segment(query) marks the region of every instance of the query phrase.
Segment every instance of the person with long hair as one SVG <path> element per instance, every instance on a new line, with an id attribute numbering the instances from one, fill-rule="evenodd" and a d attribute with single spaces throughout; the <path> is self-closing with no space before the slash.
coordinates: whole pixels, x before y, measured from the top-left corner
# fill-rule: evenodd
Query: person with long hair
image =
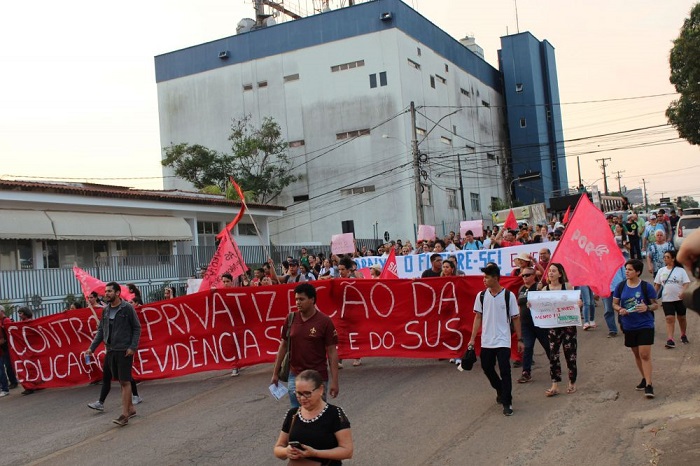
<path id="1" fill-rule="evenodd" d="M 676 318 L 680 328 L 681 338 L 681 342 L 685 344 L 689 343 L 686 333 L 687 328 L 686 313 L 686 308 L 683 301 L 683 294 L 689 285 L 690 280 L 685 270 L 676 259 L 676 250 L 670 250 L 665 252 L 663 258 L 665 266 L 658 271 L 654 280 L 654 287 L 661 300 L 661 304 L 664 312 L 666 322 L 667 336 L 666 348 L 671 349 L 675 347 L 674 333 Z"/>
<path id="2" fill-rule="evenodd" d="M 620 324 L 625 337 L 625 346 L 632 350 L 638 370 L 643 377 L 640 383 L 636 386 L 636 390 L 644 390 L 645 397 L 651 398 L 655 396 L 652 383 L 651 349 L 654 343 L 655 321 L 653 311 L 660 307 L 656 300 L 657 296 L 654 287 L 640 278 L 644 266 L 642 260 L 632 259 L 625 263 L 626 280 L 620 284 L 613 294 L 613 307 L 620 317 Z"/>
<path id="3" fill-rule="evenodd" d="M 566 326 L 568 327 L 553 328 L 549 329 L 548 338 L 549 345 L 550 375 L 552 382 L 551 387 L 544 392 L 547 397 L 559 395 L 559 389 L 558 385 L 562 380 L 560 356 L 560 347 L 562 347 L 568 370 L 568 381 L 567 393 L 572 394 L 576 392 L 577 370 L 577 330 L 576 326 Z M 548 270 L 548 279 L 543 291 L 560 291 L 573 289 L 567 282 L 567 278 L 563 266 L 559 263 L 550 263 Z"/>
<path id="4" fill-rule="evenodd" d="M 287 414 L 273 451 L 277 458 L 289 461 L 290 465 L 324 465 L 337 466 L 342 464 L 342 460 L 352 458 L 354 448 L 350 423 L 342 408 L 327 403 L 323 398 L 324 382 L 320 373 L 314 370 L 303 370 L 295 379 L 295 393 L 300 402 L 300 408 L 291 408 Z"/>

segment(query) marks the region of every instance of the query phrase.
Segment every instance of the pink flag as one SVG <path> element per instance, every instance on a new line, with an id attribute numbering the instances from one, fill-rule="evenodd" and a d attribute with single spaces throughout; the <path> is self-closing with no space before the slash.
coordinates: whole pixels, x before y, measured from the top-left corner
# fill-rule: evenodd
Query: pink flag
<path id="1" fill-rule="evenodd" d="M 105 292 L 106 283 L 90 275 L 82 269 L 74 265 L 73 270 L 76 278 L 79 282 L 81 286 L 82 292 L 86 299 L 94 290 L 98 295 L 103 296 Z M 122 299 L 129 301 L 133 299 L 134 295 L 130 292 L 126 286 L 120 285 L 121 291 L 120 295 Z"/>
<path id="2" fill-rule="evenodd" d="M 354 274 L 355 278 L 367 279 L 371 279 L 372 278 L 371 273 L 371 268 L 367 267 L 365 268 L 355 270 Z"/>
<path id="3" fill-rule="evenodd" d="M 603 213 L 583 194 L 579 200 L 569 223 L 555 251 L 550 263 L 558 262 L 562 264 L 570 283 L 575 286 L 586 285 L 590 287 L 594 293 L 602 297 L 610 296 L 610 284 L 615 273 L 625 261 L 621 252 L 617 245 Z"/>
<path id="4" fill-rule="evenodd" d="M 225 273 L 230 273 L 234 278 L 244 273 L 248 268 L 236 243 L 231 237 L 230 233 L 225 228 L 226 234 L 221 234 L 221 241 L 204 275 L 200 286 L 199 291 L 222 287 L 221 276 Z"/>
<path id="5" fill-rule="evenodd" d="M 562 222 L 563 224 L 567 224 L 569 220 L 570 214 L 570 205 L 569 205 L 563 217 Z"/>
<path id="6" fill-rule="evenodd" d="M 517 230 L 518 228 L 518 224 L 513 211 L 511 208 L 510 211 L 503 226 L 503 228 L 511 230 Z"/>
<path id="7" fill-rule="evenodd" d="M 221 239 L 222 236 L 224 236 L 224 232 L 229 233 L 234 227 L 242 218 L 244 214 L 246 209 L 246 205 L 244 195 L 241 188 L 235 181 L 231 176 L 230 181 L 234 187 L 240 198 L 241 202 L 241 208 L 235 218 L 228 224 L 224 230 L 217 235 L 217 239 Z"/>
<path id="8" fill-rule="evenodd" d="M 398 278 L 398 270 L 395 251 L 395 248 L 392 248 L 382 270 L 381 274 L 379 278 L 381 279 L 390 278 Z"/>

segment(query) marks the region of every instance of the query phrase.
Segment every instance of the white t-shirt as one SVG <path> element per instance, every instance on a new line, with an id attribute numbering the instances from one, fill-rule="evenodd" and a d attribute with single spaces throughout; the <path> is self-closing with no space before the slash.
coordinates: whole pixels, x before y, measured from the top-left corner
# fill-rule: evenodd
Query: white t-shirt
<path id="1" fill-rule="evenodd" d="M 690 282 L 688 275 L 683 267 L 674 267 L 671 271 L 667 267 L 663 267 L 657 272 L 654 283 L 661 285 L 663 288 L 661 302 L 672 302 L 682 300 L 681 294 L 683 285 Z"/>
<path id="2" fill-rule="evenodd" d="M 474 312 L 482 314 L 481 339 L 481 346 L 485 348 L 511 348 L 511 339 L 510 324 L 506 315 L 505 292 L 505 287 L 494 297 L 488 289 L 483 291 L 484 297 L 483 310 L 478 293 L 474 305 Z M 519 311 L 516 294 L 512 292 L 509 293 L 510 298 L 509 311 L 511 318 L 519 315 Z"/>

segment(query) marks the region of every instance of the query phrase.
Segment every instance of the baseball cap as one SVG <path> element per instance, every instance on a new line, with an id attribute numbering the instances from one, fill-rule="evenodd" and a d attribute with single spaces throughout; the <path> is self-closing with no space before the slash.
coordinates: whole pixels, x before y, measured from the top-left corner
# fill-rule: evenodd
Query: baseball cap
<path id="1" fill-rule="evenodd" d="M 288 262 L 288 263 L 291 267 L 291 265 L 297 266 L 299 265 L 299 261 L 297 259 L 293 259 Z"/>
<path id="2" fill-rule="evenodd" d="M 516 258 L 527 262 L 531 262 L 532 260 L 529 254 L 524 252 L 520 252 Z"/>
<path id="3" fill-rule="evenodd" d="M 649 216 L 650 220 L 653 219 L 657 219 L 657 216 L 653 214 Z"/>
<path id="4" fill-rule="evenodd" d="M 487 266 L 480 269 L 483 273 L 489 276 L 500 276 L 500 268 L 494 263 L 488 263 Z"/>

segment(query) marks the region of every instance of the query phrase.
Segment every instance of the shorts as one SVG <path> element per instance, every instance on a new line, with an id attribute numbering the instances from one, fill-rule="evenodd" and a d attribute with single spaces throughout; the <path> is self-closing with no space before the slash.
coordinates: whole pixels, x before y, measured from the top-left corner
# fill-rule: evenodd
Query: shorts
<path id="1" fill-rule="evenodd" d="M 625 335 L 624 344 L 627 347 L 632 348 L 640 346 L 649 346 L 653 345 L 654 341 L 655 330 L 652 328 L 645 328 L 636 330 L 624 331 L 624 337 Z"/>
<path id="2" fill-rule="evenodd" d="M 680 301 L 666 302 L 662 302 L 662 306 L 665 316 L 672 316 L 676 315 L 681 316 L 686 316 L 686 309 L 683 301 L 679 300 Z"/>
<path id="3" fill-rule="evenodd" d="M 131 375 L 133 360 L 133 355 L 126 356 L 126 350 L 116 351 L 118 350 L 111 350 L 106 352 L 106 363 L 109 367 L 112 373 L 112 377 L 121 382 L 129 382 L 132 380 Z"/>

